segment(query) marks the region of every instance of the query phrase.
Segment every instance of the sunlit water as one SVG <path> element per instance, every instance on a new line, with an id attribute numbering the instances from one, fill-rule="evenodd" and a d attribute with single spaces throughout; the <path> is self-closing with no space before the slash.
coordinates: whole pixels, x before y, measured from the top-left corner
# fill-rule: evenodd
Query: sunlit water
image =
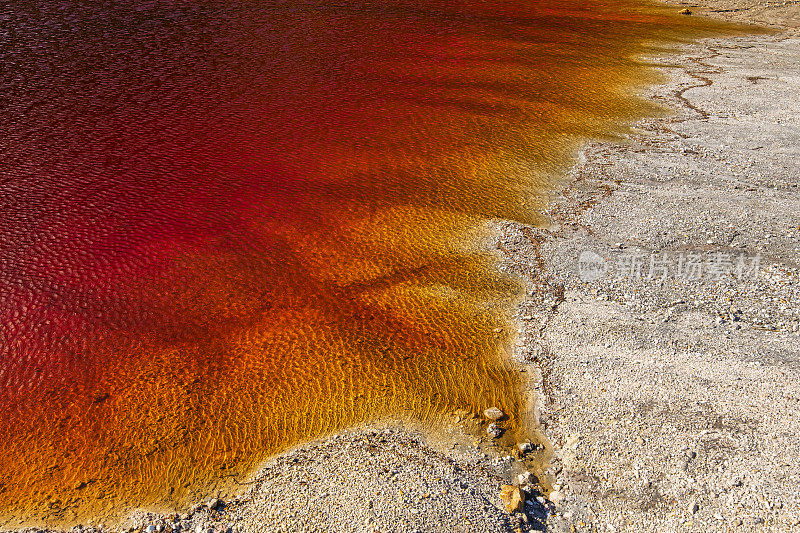
<path id="1" fill-rule="evenodd" d="M 507 365 L 511 328 L 505 318 L 520 286 L 496 273 L 481 241 L 488 219 L 503 218 L 536 223 L 539 193 L 553 183 L 580 139 L 613 135 L 628 120 L 652 110 L 628 94 L 630 86 L 655 79 L 637 57 L 668 43 L 701 35 L 703 22 L 620 1 L 545 1 L 209 2 L 120 2 L 41 1 L 5 3 L 0 12 L 0 511 L 10 526 L 26 523 L 68 524 L 94 517 L 113 520 L 132 506 L 169 509 L 247 475 L 269 455 L 310 438 L 363 421 L 398 415 L 434 426 L 447 412 L 498 405 L 510 414 L 511 435 L 520 423 L 519 375 Z"/>

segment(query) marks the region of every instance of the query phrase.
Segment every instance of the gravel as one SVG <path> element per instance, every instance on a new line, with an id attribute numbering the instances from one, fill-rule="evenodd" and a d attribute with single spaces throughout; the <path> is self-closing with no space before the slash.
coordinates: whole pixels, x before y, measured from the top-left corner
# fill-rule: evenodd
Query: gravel
<path id="1" fill-rule="evenodd" d="M 505 222 L 498 248 L 506 251 L 505 269 L 529 277 L 534 288 L 517 313 L 522 331 L 517 358 L 542 368 L 544 379 L 529 385 L 539 399 L 542 426 L 554 448 L 549 481 L 559 488 L 548 495 L 557 506 L 548 518 L 549 531 L 790 531 L 800 526 L 800 422 L 800 264 L 800 76 L 800 41 L 786 32 L 778 35 L 707 41 L 662 59 L 672 80 L 648 95 L 676 110 L 673 116 L 637 123 L 625 145 L 598 143 L 586 146 L 565 187 L 549 204 L 550 228 L 533 228 Z M 734 269 L 718 278 L 681 279 L 674 272 L 679 255 L 702 254 L 703 264 L 717 253 L 760 259 L 757 277 L 737 277 Z M 666 276 L 648 276 L 649 260 L 667 255 L 674 259 Z M 642 271 L 624 270 L 632 254 L 643 256 Z"/>

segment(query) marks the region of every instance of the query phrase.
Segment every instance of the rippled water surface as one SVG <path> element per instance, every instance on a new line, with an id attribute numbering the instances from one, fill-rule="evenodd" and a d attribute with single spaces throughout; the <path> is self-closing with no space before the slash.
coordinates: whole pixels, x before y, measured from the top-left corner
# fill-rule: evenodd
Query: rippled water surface
<path id="1" fill-rule="evenodd" d="M 518 377 L 506 364 L 510 329 L 504 317 L 519 288 L 496 273 L 480 242 L 487 220 L 500 217 L 535 223 L 539 193 L 553 180 L 580 138 L 609 135 L 647 108 L 624 92 L 632 84 L 654 79 L 634 57 L 661 45 L 701 34 L 702 22 L 621 1 L 261 1 L 42 1 L 0 5 L 0 487 L 3 524 L 37 523 L 68 524 L 95 516 L 112 520 L 131 506 L 174 508 L 231 480 L 241 480 L 267 456 L 301 441 L 361 421 L 397 415 L 433 424 L 449 411 L 501 405 L 511 416 L 510 429 L 518 424 L 521 407 Z"/>

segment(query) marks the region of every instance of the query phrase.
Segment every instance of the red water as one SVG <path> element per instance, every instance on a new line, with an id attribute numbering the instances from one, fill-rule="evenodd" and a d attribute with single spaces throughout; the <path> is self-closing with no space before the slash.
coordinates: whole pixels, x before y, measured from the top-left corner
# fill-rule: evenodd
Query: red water
<path id="1" fill-rule="evenodd" d="M 510 330 L 503 318 L 518 286 L 495 273 L 480 241 L 487 219 L 538 220 L 538 197 L 565 166 L 577 140 L 620 132 L 622 123 L 651 109 L 625 91 L 654 77 L 634 56 L 700 33 L 704 23 L 622 1 L 512 1 L 252 2 L 40 2 L 0 7 L 0 352 L 0 512 L 9 524 L 70 524 L 93 516 L 113 520 L 131 506 L 174 508 L 231 480 L 244 478 L 264 458 L 300 441 L 367 420 L 399 415 L 431 424 L 455 409 L 479 410 L 499 404 L 517 425 L 521 412 L 518 377 L 505 362 Z"/>

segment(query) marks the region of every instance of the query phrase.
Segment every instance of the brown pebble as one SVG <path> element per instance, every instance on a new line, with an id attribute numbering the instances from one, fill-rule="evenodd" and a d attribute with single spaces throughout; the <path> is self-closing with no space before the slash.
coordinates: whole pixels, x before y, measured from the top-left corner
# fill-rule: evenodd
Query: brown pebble
<path id="1" fill-rule="evenodd" d="M 524 492 L 519 487 L 512 485 L 503 485 L 500 493 L 500 497 L 503 502 L 506 509 L 509 513 L 521 510 L 524 503 Z"/>

